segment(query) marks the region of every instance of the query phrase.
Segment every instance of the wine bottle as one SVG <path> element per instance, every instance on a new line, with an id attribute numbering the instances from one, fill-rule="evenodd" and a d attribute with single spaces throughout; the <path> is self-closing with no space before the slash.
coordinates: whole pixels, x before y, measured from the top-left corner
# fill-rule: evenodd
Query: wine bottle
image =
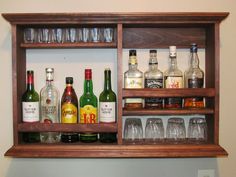
<path id="1" fill-rule="evenodd" d="M 27 88 L 21 99 L 22 103 L 22 120 L 24 123 L 28 123 L 39 122 L 39 96 L 37 92 L 35 91 L 34 86 L 34 73 L 32 70 L 28 70 L 27 73 Z M 23 133 L 23 141 L 27 143 L 33 143 L 40 142 L 40 136 L 39 132 L 26 132 L 28 133 Z"/>
<path id="2" fill-rule="evenodd" d="M 104 70 L 104 89 L 101 93 L 99 97 L 99 122 L 102 123 L 115 123 L 116 121 L 116 94 L 112 91 L 111 82 L 111 71 L 109 68 Z M 117 137 L 116 133 L 101 133 L 100 136 L 100 141 L 104 143 L 110 143 L 115 142 L 117 141 Z"/>
<path id="3" fill-rule="evenodd" d="M 78 101 L 77 96 L 74 90 L 73 85 L 73 77 L 66 77 L 66 87 L 62 96 L 61 103 L 61 123 L 78 123 Z M 67 143 L 72 143 L 78 141 L 78 133 L 74 132 L 70 133 L 62 133 L 61 137 L 61 141 Z"/>
<path id="4" fill-rule="evenodd" d="M 90 69 L 85 69 L 84 91 L 83 95 L 80 98 L 80 123 L 83 124 L 89 124 L 98 123 L 98 116 L 97 111 L 98 101 L 96 96 L 94 95 L 93 90 L 92 74 L 92 70 Z M 85 143 L 94 142 L 98 140 L 98 134 L 96 133 L 85 133 L 81 132 L 80 135 L 80 141 Z"/>

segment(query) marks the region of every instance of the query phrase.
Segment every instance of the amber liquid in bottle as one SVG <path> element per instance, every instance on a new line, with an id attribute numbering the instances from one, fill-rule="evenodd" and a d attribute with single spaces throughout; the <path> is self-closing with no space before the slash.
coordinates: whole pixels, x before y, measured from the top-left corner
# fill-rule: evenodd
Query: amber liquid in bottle
<path id="1" fill-rule="evenodd" d="M 66 87 L 63 94 L 61 101 L 61 123 L 78 123 L 78 101 L 77 96 L 73 88 L 73 78 L 71 77 L 66 77 Z M 71 132 L 73 133 L 62 133 L 61 136 L 61 141 L 67 143 L 72 143 L 78 141 L 78 133 Z"/>
<path id="2" fill-rule="evenodd" d="M 199 64 L 199 60 L 197 52 L 198 48 L 197 49 L 197 44 L 193 43 L 195 44 L 192 44 L 191 49 L 190 47 L 191 60 L 189 69 L 185 72 L 185 87 L 188 88 L 203 88 L 204 80 L 204 72 L 200 69 Z M 185 98 L 184 101 L 184 107 L 187 108 L 203 108 L 204 106 L 204 101 L 203 97 L 191 97 L 189 98 Z"/>

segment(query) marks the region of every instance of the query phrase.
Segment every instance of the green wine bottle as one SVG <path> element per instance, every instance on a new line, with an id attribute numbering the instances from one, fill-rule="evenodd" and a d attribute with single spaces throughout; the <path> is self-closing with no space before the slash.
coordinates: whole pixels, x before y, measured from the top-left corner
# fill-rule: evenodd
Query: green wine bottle
<path id="1" fill-rule="evenodd" d="M 90 69 L 85 69 L 85 75 L 84 88 L 84 92 L 82 96 L 80 98 L 80 123 L 90 124 L 94 123 L 98 123 L 98 119 L 97 108 L 98 102 L 97 98 L 94 94 L 93 91 L 92 74 L 92 70 Z M 98 134 L 96 133 L 85 133 L 81 132 L 80 135 L 80 141 L 86 143 L 93 142 L 97 141 L 98 137 Z"/>
<path id="2" fill-rule="evenodd" d="M 116 121 L 116 94 L 112 91 L 111 82 L 111 71 L 109 68 L 104 70 L 104 89 L 100 95 L 99 98 L 99 113 L 100 123 L 115 123 Z M 117 141 L 117 138 L 116 133 L 101 133 L 100 136 L 100 141 L 104 143 L 112 143 Z"/>
<path id="3" fill-rule="evenodd" d="M 22 103 L 22 122 L 27 123 L 39 122 L 39 96 L 37 92 L 35 91 L 34 86 L 34 73 L 32 70 L 28 70 L 30 71 L 27 71 L 27 88 L 21 99 Z M 26 132 L 28 133 L 23 133 L 23 141 L 27 143 L 33 143 L 40 142 L 40 133 L 38 132 L 29 132 L 31 133 Z"/>

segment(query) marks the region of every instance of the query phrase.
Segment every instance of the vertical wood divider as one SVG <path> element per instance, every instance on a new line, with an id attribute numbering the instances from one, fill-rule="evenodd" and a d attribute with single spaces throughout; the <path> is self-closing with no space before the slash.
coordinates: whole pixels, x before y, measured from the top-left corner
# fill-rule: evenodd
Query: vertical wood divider
<path id="1" fill-rule="evenodd" d="M 123 63 L 122 59 L 123 51 L 123 43 L 122 45 L 123 39 L 123 29 L 122 24 L 118 24 L 117 27 L 117 82 L 118 97 L 117 114 L 118 132 L 118 144 L 121 145 L 122 143 L 122 92 L 123 74 L 122 63 Z"/>

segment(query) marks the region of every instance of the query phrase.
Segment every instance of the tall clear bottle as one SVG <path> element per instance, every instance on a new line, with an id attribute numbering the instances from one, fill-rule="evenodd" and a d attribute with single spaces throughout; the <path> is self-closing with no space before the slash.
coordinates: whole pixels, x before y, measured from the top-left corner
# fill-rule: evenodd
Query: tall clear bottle
<path id="1" fill-rule="evenodd" d="M 199 64 L 199 58 L 197 52 L 198 51 L 197 44 L 193 43 L 190 49 L 190 65 L 189 69 L 185 72 L 185 87 L 188 88 L 203 88 L 204 80 L 204 72 L 200 69 Z M 185 98 L 184 101 L 184 107 L 189 108 L 200 108 L 204 107 L 204 102 L 203 97 L 192 97 L 190 98 Z"/>
<path id="2" fill-rule="evenodd" d="M 157 54 L 157 50 L 150 50 L 149 68 L 144 74 L 144 78 L 145 88 L 163 88 L 163 74 L 158 68 Z M 145 98 L 145 108 L 150 109 L 159 109 L 163 108 L 163 98 Z"/>
<path id="3" fill-rule="evenodd" d="M 104 70 L 104 89 L 100 95 L 99 98 L 99 113 L 100 123 L 115 123 L 116 121 L 116 94 L 113 92 L 111 84 L 111 71 L 109 68 Z M 110 143 L 115 142 L 117 141 L 117 137 L 116 133 L 101 133 L 100 136 L 100 141 L 104 143 Z"/>
<path id="4" fill-rule="evenodd" d="M 134 89 L 139 88 L 143 88 L 143 73 L 139 70 L 138 69 L 138 65 L 136 55 L 136 50 L 130 50 L 129 53 L 129 69 L 124 74 L 124 88 L 129 88 Z M 138 109 L 143 108 L 143 99 L 141 98 L 126 98 L 124 107 L 127 109 Z"/>
<path id="5" fill-rule="evenodd" d="M 66 87 L 62 96 L 61 103 L 61 123 L 70 123 L 77 124 L 78 122 L 78 101 L 76 93 L 73 87 L 73 77 L 66 77 Z M 67 143 L 71 143 L 76 142 L 79 140 L 78 133 L 74 132 L 69 132 L 71 133 L 62 133 L 61 136 L 61 141 Z"/>
<path id="6" fill-rule="evenodd" d="M 165 88 L 183 88 L 183 76 L 182 71 L 178 69 L 177 63 L 177 59 L 176 46 L 171 46 L 169 47 L 170 67 L 164 73 L 164 84 Z M 182 98 L 178 97 L 172 97 L 170 98 L 165 98 L 164 101 L 165 105 L 164 103 L 165 108 L 182 108 Z"/>
<path id="7" fill-rule="evenodd" d="M 83 95 L 80 98 L 80 123 L 89 124 L 98 123 L 98 109 L 97 111 L 98 105 L 98 101 L 96 96 L 94 95 L 93 90 L 92 74 L 92 70 L 90 69 L 85 69 L 84 91 Z M 98 134 L 96 133 L 85 133 L 81 132 L 80 135 L 80 141 L 87 143 L 94 142 L 98 140 Z"/>
<path id="8" fill-rule="evenodd" d="M 31 123 L 38 122 L 40 121 L 39 116 L 39 96 L 34 87 L 34 71 L 30 70 L 28 70 L 27 73 L 27 88 L 23 95 L 22 96 L 21 100 L 22 102 L 22 122 L 27 123 Z M 40 136 L 39 132 L 26 132 L 28 133 L 23 133 L 23 141 L 29 143 L 33 143 L 40 142 Z"/>
<path id="9" fill-rule="evenodd" d="M 46 73 L 46 85 L 41 89 L 40 94 L 40 119 L 41 123 L 60 123 L 59 112 L 59 92 L 57 88 L 55 87 L 53 83 L 54 79 L 54 69 L 52 68 L 47 68 L 45 69 Z M 56 132 L 44 132 L 40 133 L 40 139 L 42 143 L 56 143 L 60 141 L 60 133 Z"/>

